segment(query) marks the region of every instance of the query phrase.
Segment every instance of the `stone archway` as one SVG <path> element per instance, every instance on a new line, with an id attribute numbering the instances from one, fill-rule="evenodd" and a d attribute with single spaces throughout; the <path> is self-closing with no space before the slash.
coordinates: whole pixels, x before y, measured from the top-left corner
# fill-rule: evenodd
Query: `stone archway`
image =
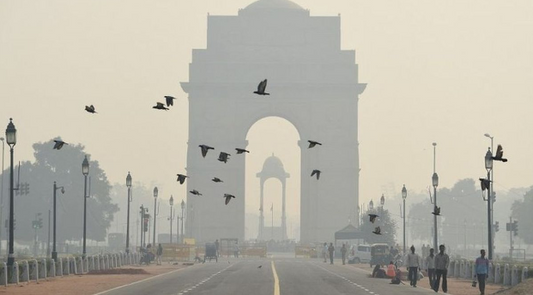
<path id="1" fill-rule="evenodd" d="M 301 164 L 301 195 L 300 216 L 301 240 L 305 242 L 332 240 L 334 232 L 345 225 L 347 219 L 357 220 L 359 177 L 358 131 L 358 99 L 367 84 L 358 83 L 358 67 L 355 63 L 355 50 L 340 50 L 340 16 L 322 17 L 311 17 L 308 11 L 288 0 L 259 0 L 240 10 L 237 16 L 208 16 L 207 49 L 194 49 L 189 80 L 181 84 L 189 99 L 189 145 L 187 158 L 188 190 L 197 189 L 205 193 L 203 198 L 187 196 L 187 235 L 201 242 L 222 238 L 244 238 L 245 200 L 244 194 L 245 178 L 245 157 L 232 156 L 226 165 L 215 160 L 220 151 L 233 153 L 235 147 L 247 147 L 246 135 L 251 126 L 260 119 L 271 116 L 281 117 L 292 123 L 300 134 Z M 258 97 L 252 93 L 259 82 L 267 77 L 270 96 Z M 207 144 L 216 148 L 204 159 L 200 154 L 199 144 Z M 221 200 L 224 193 L 231 193 L 238 197 L 226 207 Z M 308 139 L 322 141 L 324 145 L 308 150 Z M 310 177 L 312 169 L 319 169 L 323 172 L 320 181 Z M 216 175 L 224 179 L 223 185 L 216 185 L 209 180 Z"/>

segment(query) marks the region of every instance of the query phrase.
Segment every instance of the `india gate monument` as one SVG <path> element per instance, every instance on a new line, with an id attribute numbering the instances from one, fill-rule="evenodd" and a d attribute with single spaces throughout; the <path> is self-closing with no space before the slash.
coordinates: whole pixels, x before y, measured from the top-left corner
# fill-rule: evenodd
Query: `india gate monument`
<path id="1" fill-rule="evenodd" d="M 309 11 L 288 0 L 259 0 L 239 10 L 237 15 L 225 16 L 207 15 L 207 45 L 205 49 L 193 49 L 189 72 L 189 81 L 180 84 L 188 95 L 189 105 L 189 132 L 187 162 L 187 191 L 201 188 L 202 196 L 187 195 L 185 237 L 194 238 L 199 243 L 222 238 L 237 238 L 242 241 L 245 236 L 245 201 L 261 196 L 245 196 L 245 162 L 249 155 L 235 155 L 235 147 L 247 148 L 247 131 L 258 121 L 267 117 L 280 117 L 290 122 L 298 130 L 301 155 L 300 196 L 289 196 L 300 199 L 300 242 L 317 242 L 332 241 L 334 232 L 346 226 L 351 218 L 353 225 L 358 226 L 359 182 L 358 115 L 358 100 L 366 85 L 359 82 L 355 50 L 341 50 L 341 16 L 311 16 Z M 268 78 L 267 97 L 253 94 L 259 82 Z M 204 159 L 198 146 L 203 144 L 215 147 Z M 226 164 L 216 160 L 221 150 L 232 154 Z M 318 140 L 323 145 L 308 149 L 308 140 Z M 224 204 L 223 197 L 226 192 L 235 196 L 228 205 Z M 321 170 L 320 180 L 310 176 L 314 169 Z M 211 182 L 212 177 L 220 177 L 224 183 Z"/>

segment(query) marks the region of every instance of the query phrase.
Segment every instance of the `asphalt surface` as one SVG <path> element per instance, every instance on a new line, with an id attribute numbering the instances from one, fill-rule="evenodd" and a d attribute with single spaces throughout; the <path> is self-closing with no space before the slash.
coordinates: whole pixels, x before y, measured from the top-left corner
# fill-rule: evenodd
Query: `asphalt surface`
<path id="1" fill-rule="evenodd" d="M 100 293 L 107 295 L 153 295 L 157 294 L 166 295 L 224 294 L 233 295 L 297 295 L 320 294 L 334 295 L 345 294 L 365 295 L 414 294 L 434 294 L 433 291 L 421 288 L 413 288 L 407 285 L 389 285 L 390 280 L 369 278 L 369 272 L 346 265 L 341 265 L 337 262 L 333 265 L 314 259 L 300 259 L 274 256 L 270 258 L 257 259 L 227 258 L 220 259 L 218 263 L 213 261 L 200 264 L 147 279 Z"/>

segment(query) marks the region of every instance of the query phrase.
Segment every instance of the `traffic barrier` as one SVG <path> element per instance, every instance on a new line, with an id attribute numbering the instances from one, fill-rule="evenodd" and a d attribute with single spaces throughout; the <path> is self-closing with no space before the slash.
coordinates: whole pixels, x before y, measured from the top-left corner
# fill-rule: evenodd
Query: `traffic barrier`
<path id="1" fill-rule="evenodd" d="M 453 261 L 455 262 L 454 265 L 454 277 L 459 278 L 460 276 L 460 263 L 457 261 Z"/>
<path id="2" fill-rule="evenodd" d="M 28 282 L 30 278 L 29 265 L 28 261 L 21 261 L 21 272 L 22 270 L 21 276 L 19 281 L 22 282 Z"/>
<path id="3" fill-rule="evenodd" d="M 34 280 L 38 282 L 39 276 L 39 265 L 37 260 L 31 260 L 33 261 L 29 261 L 29 280 Z"/>
<path id="4" fill-rule="evenodd" d="M 514 286 L 518 284 L 519 282 L 520 277 L 518 271 L 518 269 L 516 265 L 515 264 L 512 268 L 511 273 L 511 285 Z"/>
<path id="5" fill-rule="evenodd" d="M 466 277 L 465 268 L 465 262 L 466 261 L 462 260 L 460 262 L 460 278 L 464 278 Z"/>
<path id="6" fill-rule="evenodd" d="M 462 278 L 469 279 L 471 278 L 471 266 L 469 261 L 466 261 L 465 264 L 465 276 Z"/>
<path id="7" fill-rule="evenodd" d="M 500 284 L 502 280 L 501 275 L 501 266 L 498 262 L 495 266 L 494 275 L 494 283 L 496 284 Z"/>
<path id="8" fill-rule="evenodd" d="M 56 269 L 56 276 L 63 276 L 63 260 L 62 258 L 58 258 L 59 260 L 55 263 Z"/>
<path id="9" fill-rule="evenodd" d="M 311 247 L 307 246 L 295 246 L 295 258 L 300 257 L 312 258 L 313 250 Z"/>
<path id="10" fill-rule="evenodd" d="M 39 265 L 39 278 L 40 278 L 44 279 L 48 277 L 48 271 L 47 267 L 48 263 L 47 264 L 47 259 L 43 259 L 42 258 L 41 263 L 37 264 Z"/>
<path id="11" fill-rule="evenodd" d="M 494 282 L 494 266 L 492 262 L 490 262 L 489 265 L 488 269 L 488 273 L 487 282 L 492 283 Z"/>
<path id="12" fill-rule="evenodd" d="M 1 266 L 0 271 L 0 283 L 5 286 L 7 287 L 8 281 L 8 270 L 7 265 L 4 261 L 0 266 Z"/>
<path id="13" fill-rule="evenodd" d="M 511 270 L 509 266 L 509 264 L 505 264 L 504 267 L 503 285 L 505 286 L 509 286 L 511 283 Z"/>
<path id="14" fill-rule="evenodd" d="M 470 279 L 473 280 L 475 279 L 476 273 L 476 267 L 475 263 L 472 263 L 471 268 L 471 275 Z"/>
<path id="15" fill-rule="evenodd" d="M 243 247 L 243 256 L 248 257 L 266 257 L 266 255 L 267 251 L 266 246 L 245 246 L 247 247 Z"/>
<path id="16" fill-rule="evenodd" d="M 88 261 L 88 257 L 85 257 L 83 260 L 83 264 L 84 268 L 83 269 L 83 273 L 87 273 L 89 272 Z"/>
<path id="17" fill-rule="evenodd" d="M 69 261 L 70 273 L 75 274 L 79 274 L 78 271 L 76 260 L 76 258 L 73 258 L 69 259 Z"/>
<path id="18" fill-rule="evenodd" d="M 19 284 L 19 266 L 18 262 L 14 262 L 11 268 L 11 270 L 10 274 L 11 274 L 8 279 L 8 283 L 17 284 Z M 9 271 L 9 268 L 8 269 Z"/>
<path id="19" fill-rule="evenodd" d="M 528 279 L 528 267 L 523 267 L 522 270 L 521 278 L 521 282 L 522 282 Z"/>
<path id="20" fill-rule="evenodd" d="M 47 264 L 48 268 L 47 274 L 50 274 L 50 277 L 55 277 L 56 275 L 56 264 L 54 259 L 51 259 L 49 264 L 48 265 Z"/>
<path id="21" fill-rule="evenodd" d="M 447 276 L 449 277 L 453 277 L 455 274 L 455 262 L 456 261 L 452 260 L 449 265 L 448 272 Z M 423 264 L 423 269 L 427 269 L 426 261 L 424 259 Z"/>
<path id="22" fill-rule="evenodd" d="M 75 266 L 76 264 L 75 274 L 78 275 L 82 273 L 82 269 L 83 269 L 82 265 L 82 261 L 81 257 L 77 257 L 73 259 L 74 261 Z"/>
<path id="23" fill-rule="evenodd" d="M 162 244 L 163 250 L 162 255 L 163 259 L 183 261 L 190 261 L 194 258 L 196 253 L 195 251 L 195 247 L 191 245 Z M 140 261 L 140 255 L 137 260 Z"/>
<path id="24" fill-rule="evenodd" d="M 70 273 L 69 258 L 67 257 L 64 259 L 62 259 L 62 264 L 63 276 L 68 275 L 66 276 L 70 275 Z"/>
<path id="25" fill-rule="evenodd" d="M 101 265 L 100 256 L 98 255 L 94 257 L 95 261 L 95 270 L 99 271 L 100 269 L 101 271 Z"/>

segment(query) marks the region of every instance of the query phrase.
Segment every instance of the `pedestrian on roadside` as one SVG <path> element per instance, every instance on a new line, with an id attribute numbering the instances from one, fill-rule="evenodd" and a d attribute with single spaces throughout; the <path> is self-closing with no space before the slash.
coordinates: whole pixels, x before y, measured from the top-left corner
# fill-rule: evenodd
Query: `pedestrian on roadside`
<path id="1" fill-rule="evenodd" d="M 332 243 L 331 242 L 328 248 L 329 256 L 330 260 L 330 264 L 333 264 L 334 253 L 335 249 Z"/>
<path id="2" fill-rule="evenodd" d="M 347 252 L 347 248 L 345 243 L 344 242 L 341 248 L 342 264 L 345 265 L 346 254 Z"/>
<path id="3" fill-rule="evenodd" d="M 157 265 L 161 265 L 162 263 L 162 257 L 163 249 L 161 244 L 159 242 L 156 254 L 157 255 L 156 262 Z"/>
<path id="4" fill-rule="evenodd" d="M 239 249 L 238 242 L 235 242 L 234 247 L 234 257 L 237 258 L 239 257 Z"/>
<path id="5" fill-rule="evenodd" d="M 412 246 L 410 248 L 411 252 L 407 256 L 408 278 L 409 276 L 410 284 L 411 286 L 416 288 L 418 286 L 416 286 L 418 278 L 418 272 L 420 269 L 420 257 L 415 252 L 415 248 L 416 247 Z"/>
<path id="6" fill-rule="evenodd" d="M 489 267 L 489 261 L 485 256 L 486 253 L 484 249 L 481 249 L 480 252 L 481 256 L 477 258 L 475 264 L 476 276 L 479 286 L 479 288 L 481 295 L 484 295 L 485 287 L 485 283 L 487 278 Z"/>
<path id="7" fill-rule="evenodd" d="M 430 286 L 432 287 L 434 286 L 435 278 L 435 260 L 434 249 L 432 248 L 429 249 L 429 254 L 426 258 L 425 261 L 426 269 L 429 280 Z"/>
<path id="8" fill-rule="evenodd" d="M 328 246 L 326 242 L 325 242 L 323 247 L 322 249 L 322 253 L 324 261 L 325 264 L 327 262 L 328 252 Z"/>
<path id="9" fill-rule="evenodd" d="M 435 257 L 435 269 L 436 277 L 433 288 L 434 292 L 438 292 L 440 284 L 440 280 L 442 276 L 442 289 L 444 293 L 447 293 L 447 272 L 449 265 L 449 256 L 445 252 L 445 246 L 440 244 L 439 249 L 439 253 Z"/>

